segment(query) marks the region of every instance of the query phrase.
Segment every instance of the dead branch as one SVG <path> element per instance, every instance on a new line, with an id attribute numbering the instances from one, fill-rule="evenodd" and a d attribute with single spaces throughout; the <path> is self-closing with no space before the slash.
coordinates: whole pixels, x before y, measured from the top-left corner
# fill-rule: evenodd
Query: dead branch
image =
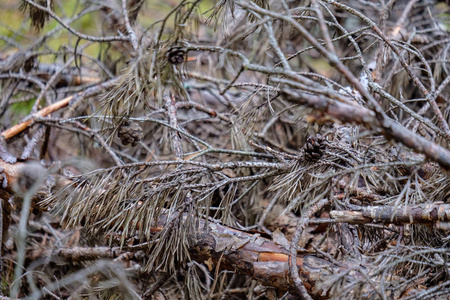
<path id="1" fill-rule="evenodd" d="M 414 150 L 419 153 L 423 153 L 428 158 L 436 162 L 446 170 L 450 170 L 450 151 L 441 146 L 426 139 L 414 133 L 405 127 L 389 118 L 386 118 L 380 123 L 374 112 L 361 106 L 348 104 L 343 102 L 331 101 L 324 97 L 308 95 L 292 91 L 282 91 L 289 101 L 308 105 L 321 112 L 325 113 L 337 121 L 355 124 L 361 124 L 370 129 L 378 129 L 382 131 L 386 138 L 395 140 Z"/>
<path id="2" fill-rule="evenodd" d="M 3 189 L 10 193 L 14 192 L 13 191 L 13 187 L 18 183 L 20 178 L 23 177 L 23 174 L 27 166 L 28 165 L 24 162 L 8 163 L 0 159 L 0 168 L 3 169 L 3 173 L 4 179 L 2 180 L 6 180 L 6 184 L 4 182 Z M 41 175 L 36 174 L 36 177 Z"/>
<path id="3" fill-rule="evenodd" d="M 275 287 L 278 291 L 290 291 L 295 292 L 296 288 L 289 275 L 289 245 L 279 245 L 260 235 L 245 232 L 217 223 L 212 220 L 208 222 L 201 220 L 199 230 L 194 234 L 190 236 L 190 245 L 189 250 L 192 259 L 211 267 L 216 266 L 250 276 L 264 285 Z M 300 275 L 308 293 L 316 299 L 326 299 L 330 298 L 331 285 L 322 284 L 337 276 L 344 276 L 346 281 L 363 280 L 361 275 L 351 267 L 351 264 L 345 264 L 337 265 L 325 259 L 311 253 L 303 253 L 299 252 L 296 259 Z M 121 248 L 117 247 L 99 247 L 93 248 L 81 247 L 35 250 L 29 253 L 30 258 L 45 257 L 58 257 L 70 261 L 82 261 L 95 260 L 101 258 L 108 258 L 113 259 L 119 257 L 125 253 L 134 253 L 148 247 L 145 243 L 140 245 Z M 158 221 L 157 226 L 152 229 L 155 233 L 167 226 L 168 218 L 164 214 Z M 183 215 L 183 220 L 189 217 L 187 215 Z"/>
<path id="4" fill-rule="evenodd" d="M 5 140 L 9 139 L 15 136 L 28 128 L 32 124 L 34 119 L 46 116 L 60 109 L 65 107 L 71 103 L 80 101 L 85 98 L 93 96 L 98 94 L 108 87 L 112 87 L 115 83 L 115 80 L 110 80 L 101 83 L 85 90 L 86 91 L 65 98 L 55 103 L 40 110 L 35 114 L 30 116 L 24 121 L 2 132 L 1 135 Z"/>
<path id="5" fill-rule="evenodd" d="M 331 211 L 330 216 L 338 222 L 343 222 L 351 224 L 383 223 L 388 224 L 395 224 L 399 225 L 404 224 L 429 224 L 439 222 L 450 222 L 450 204 L 433 203 L 429 204 L 414 206 L 401 206 L 397 207 L 387 206 L 374 206 L 361 208 L 361 211 Z"/>
<path id="6" fill-rule="evenodd" d="M 318 211 L 322 209 L 323 207 L 329 203 L 329 199 L 323 199 L 308 209 L 308 213 L 303 217 L 298 219 L 295 232 L 290 245 L 289 258 L 289 269 L 292 280 L 296 291 L 300 296 L 304 300 L 312 299 L 308 292 L 302 279 L 300 278 L 298 268 L 295 262 L 298 264 L 298 244 L 301 236 L 308 224 L 309 219 Z"/>

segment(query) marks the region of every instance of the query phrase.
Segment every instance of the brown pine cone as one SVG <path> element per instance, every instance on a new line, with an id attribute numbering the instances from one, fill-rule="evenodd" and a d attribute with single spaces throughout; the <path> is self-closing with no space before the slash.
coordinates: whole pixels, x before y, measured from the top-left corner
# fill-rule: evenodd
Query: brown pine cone
<path id="1" fill-rule="evenodd" d="M 135 122 L 125 121 L 120 126 L 118 130 L 118 136 L 121 140 L 122 144 L 125 145 L 131 144 L 134 148 L 137 144 L 143 137 L 143 130 L 138 123 Z"/>
<path id="2" fill-rule="evenodd" d="M 312 161 L 321 158 L 326 148 L 326 139 L 324 138 L 319 134 L 318 134 L 314 137 L 315 136 L 310 136 L 307 140 L 303 148 L 305 152 L 305 158 L 308 160 Z"/>
<path id="3" fill-rule="evenodd" d="M 184 62 L 186 54 L 186 51 L 183 46 L 179 45 L 174 45 L 168 49 L 167 56 L 167 58 L 170 64 L 177 65 L 178 65 Z"/>

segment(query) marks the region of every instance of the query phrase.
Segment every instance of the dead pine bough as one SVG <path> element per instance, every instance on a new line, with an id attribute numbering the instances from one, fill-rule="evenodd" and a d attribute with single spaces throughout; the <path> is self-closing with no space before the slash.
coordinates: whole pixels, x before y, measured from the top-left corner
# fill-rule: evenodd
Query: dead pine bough
<path id="1" fill-rule="evenodd" d="M 19 22 L 0 26 L 0 116 L 2 123 L 0 151 L 1 186 L 0 299 L 447 299 L 450 292 L 449 252 L 450 244 L 450 142 L 449 7 L 445 2 L 422 0 L 376 2 L 358 1 L 186 1 L 158 3 L 140 0 L 83 1 L 23 0 L 20 5 L 0 4 L 1 10 Z"/>

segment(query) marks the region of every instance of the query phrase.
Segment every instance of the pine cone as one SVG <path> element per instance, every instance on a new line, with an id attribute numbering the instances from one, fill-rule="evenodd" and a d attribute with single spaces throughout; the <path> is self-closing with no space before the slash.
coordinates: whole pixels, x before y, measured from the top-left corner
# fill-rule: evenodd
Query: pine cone
<path id="1" fill-rule="evenodd" d="M 167 58 L 169 62 L 170 63 L 174 65 L 178 65 L 184 62 L 186 54 L 186 51 L 183 46 L 179 45 L 175 45 L 171 47 L 170 47 L 167 53 Z"/>
<path id="2" fill-rule="evenodd" d="M 316 160 L 322 157 L 324 150 L 325 152 L 326 146 L 326 140 L 319 134 L 318 134 L 314 137 L 315 136 L 310 136 L 307 140 L 303 148 L 305 152 L 305 158 L 308 160 Z"/>
<path id="3" fill-rule="evenodd" d="M 138 123 L 134 122 L 126 121 L 124 121 L 122 125 L 121 124 L 118 130 L 118 137 L 120 138 L 123 145 L 127 145 L 131 143 L 133 147 L 137 145 L 137 144 L 143 137 L 143 130 Z"/>

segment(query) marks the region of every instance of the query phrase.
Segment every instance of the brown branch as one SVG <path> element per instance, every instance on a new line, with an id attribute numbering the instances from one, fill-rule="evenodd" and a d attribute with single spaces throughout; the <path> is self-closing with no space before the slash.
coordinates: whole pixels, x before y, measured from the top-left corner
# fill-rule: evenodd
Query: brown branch
<path id="1" fill-rule="evenodd" d="M 34 118 L 47 116 L 48 115 L 68 105 L 71 100 L 76 96 L 72 95 L 61 100 L 39 111 L 33 116 L 29 119 L 18 124 L 17 124 L 10 128 L 2 132 L 1 135 L 6 139 L 4 140 L 9 139 L 15 136 L 28 128 L 32 123 Z M 77 95 L 81 95 L 81 92 L 80 94 Z"/>
<path id="2" fill-rule="evenodd" d="M 150 286 L 148 290 L 144 292 L 143 296 L 148 298 L 150 297 L 158 291 L 170 278 L 172 274 L 168 273 L 163 273 L 162 275 L 157 278 L 155 283 L 151 286 Z"/>
<path id="3" fill-rule="evenodd" d="M 40 110 L 35 114 L 29 117 L 24 121 L 19 123 L 8 129 L 4 131 L 0 134 L 6 140 L 11 138 L 24 131 L 33 123 L 34 119 L 46 116 L 58 110 L 67 106 L 72 101 L 77 101 L 84 98 L 93 96 L 100 93 L 104 89 L 110 87 L 114 85 L 116 80 L 113 79 L 87 89 L 83 92 L 65 98 L 55 103 Z"/>
<path id="4" fill-rule="evenodd" d="M 100 259 L 107 259 L 105 258 L 113 259 L 118 257 L 126 252 L 122 250 L 117 247 L 93 247 L 95 248 L 87 247 L 67 247 L 63 248 L 60 248 L 56 250 L 52 249 L 34 249 L 29 252 L 28 255 L 29 258 L 35 260 L 41 257 L 49 257 L 54 256 L 73 262 L 79 262 L 95 260 Z"/>
<path id="5" fill-rule="evenodd" d="M 359 211 L 331 211 L 330 216 L 338 222 L 343 222 L 351 224 L 381 223 L 402 224 L 414 224 L 423 223 L 421 224 L 440 222 L 450 222 L 450 204 L 439 204 L 435 203 L 416 206 L 404 206 L 400 207 L 388 206 L 384 206 L 380 207 L 376 206 L 363 208 Z"/>
<path id="6" fill-rule="evenodd" d="M 220 268 L 238 272 L 238 273 L 250 276 L 264 285 L 271 286 L 280 291 L 295 291 L 294 283 L 289 279 L 289 250 L 257 234 L 246 233 L 233 228 L 216 223 L 200 220 L 199 231 L 195 234 L 190 235 L 190 245 L 189 249 L 192 259 L 201 263 L 205 262 L 217 265 L 220 259 Z M 356 272 L 350 272 L 352 266 L 344 264 L 338 265 L 312 254 L 298 253 L 295 261 L 307 292 L 316 299 L 326 299 L 330 298 L 329 290 L 333 281 L 328 279 L 340 274 L 349 280 L 365 280 Z M 35 250 L 29 253 L 32 257 L 55 256 L 71 261 L 84 261 L 105 258 L 113 259 L 120 256 L 124 253 L 132 253 L 148 246 L 143 245 L 122 248 L 116 247 L 103 247 L 91 248 L 83 247 L 61 248 L 56 250 L 46 249 L 39 251 Z M 152 232 L 157 232 L 169 224 L 168 216 L 162 215 Z M 184 214 L 183 219 L 190 217 Z"/>
<path id="7" fill-rule="evenodd" d="M 230 119 L 226 116 L 220 113 L 219 113 L 213 109 L 204 106 L 198 103 L 192 102 L 178 102 L 174 104 L 177 109 L 181 108 L 185 108 L 185 109 L 189 108 L 193 108 L 197 110 L 201 111 L 210 115 L 213 117 L 217 117 L 221 120 L 226 121 L 224 122 L 230 123 Z"/>
<path id="8" fill-rule="evenodd" d="M 13 190 L 13 188 L 21 177 L 23 177 L 23 171 L 27 164 L 23 162 L 12 163 L 8 163 L 0 159 L 0 169 L 3 169 L 4 180 L 6 180 L 6 184 L 3 185 L 3 189 L 8 192 L 11 193 Z"/>
<path id="9" fill-rule="evenodd" d="M 340 189 L 346 192 L 344 193 L 340 193 L 335 196 L 340 200 L 348 195 L 350 195 L 355 198 L 360 199 L 371 202 L 378 201 L 380 201 L 382 198 L 379 194 L 372 192 L 367 188 L 353 187 L 349 187 L 348 182 L 345 181 L 347 180 L 341 179 L 342 180 L 333 179 L 333 183 Z"/>
<path id="10" fill-rule="evenodd" d="M 338 121 L 345 123 L 352 123 L 361 124 L 371 129 L 379 129 L 388 138 L 394 139 L 417 152 L 423 154 L 428 158 L 436 162 L 446 170 L 450 170 L 450 151 L 420 136 L 389 118 L 385 118 L 381 123 L 377 118 L 374 112 L 364 107 L 357 105 L 353 105 L 336 101 L 332 101 L 322 96 L 317 96 L 286 90 L 282 92 L 288 100 L 292 102 L 310 106 L 319 111 L 324 113 Z"/>
<path id="11" fill-rule="evenodd" d="M 169 120 L 169 124 L 174 128 L 178 128 L 177 115 L 177 109 L 175 105 L 175 100 L 174 96 L 169 97 L 168 95 L 164 96 L 165 100 L 165 104 Z M 182 160 L 183 158 L 183 151 L 181 141 L 181 139 L 178 132 L 171 130 L 170 134 L 171 142 L 172 149 L 174 153 L 177 160 Z"/>
<path id="12" fill-rule="evenodd" d="M 308 225 L 309 220 L 314 214 L 330 202 L 328 199 L 323 199 L 308 209 L 307 214 L 302 217 L 298 219 L 295 232 L 292 239 L 290 246 L 289 257 L 289 270 L 296 292 L 300 295 L 301 299 L 307 300 L 312 299 L 307 290 L 301 278 L 299 273 L 298 266 L 296 263 L 298 256 L 298 244 L 301 236 L 303 232 Z"/>

